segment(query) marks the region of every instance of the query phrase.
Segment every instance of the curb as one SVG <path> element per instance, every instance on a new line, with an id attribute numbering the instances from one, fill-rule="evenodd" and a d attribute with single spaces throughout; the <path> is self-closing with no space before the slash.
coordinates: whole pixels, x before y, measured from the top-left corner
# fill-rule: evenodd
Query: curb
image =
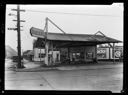
<path id="1" fill-rule="evenodd" d="M 76 69 L 78 68 L 74 69 L 57 69 L 63 71 L 64 71 L 77 70 L 93 70 L 106 69 L 113 69 L 113 67 L 109 68 L 111 67 L 107 67 L 105 68 L 82 68 Z"/>
<path id="2" fill-rule="evenodd" d="M 26 68 L 24 69 L 17 69 L 14 71 L 19 72 L 32 72 L 45 71 L 54 70 L 58 70 L 55 68 Z"/>

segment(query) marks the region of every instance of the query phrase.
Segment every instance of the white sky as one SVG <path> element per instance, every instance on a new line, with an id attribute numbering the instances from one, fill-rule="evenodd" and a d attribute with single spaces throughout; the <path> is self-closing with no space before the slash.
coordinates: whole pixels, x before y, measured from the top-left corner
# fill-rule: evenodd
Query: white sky
<path id="1" fill-rule="evenodd" d="M 20 28 L 24 30 L 22 31 L 21 32 L 21 47 L 23 51 L 26 50 L 32 50 L 32 45 L 33 39 L 37 39 L 36 38 L 31 36 L 30 33 L 30 28 L 33 27 L 44 29 L 45 19 L 47 17 L 49 18 L 55 23 L 62 29 L 67 33 L 84 34 L 94 34 L 98 31 L 100 31 L 109 37 L 115 38 L 115 39 L 123 41 L 123 12 L 124 8 L 123 7 L 123 3 L 115 3 L 111 5 L 21 5 L 20 8 L 26 10 L 25 12 L 21 12 L 21 18 L 22 20 L 26 20 L 26 22 L 21 22 L 21 26 L 23 26 L 23 29 L 22 27 Z M 12 28 L 16 26 L 16 22 L 15 22 L 11 20 L 15 19 L 17 18 L 14 16 L 8 16 L 9 13 L 12 13 L 16 15 L 16 11 L 11 11 L 11 9 L 16 8 L 18 7 L 15 5 L 7 5 L 6 8 L 6 24 L 5 43 L 7 45 L 9 45 L 16 50 L 17 50 L 17 31 L 9 30 L 6 29 L 8 28 Z M 49 32 L 51 32 L 62 33 L 58 29 L 51 24 L 49 22 Z M 41 11 L 54 12 L 71 13 L 82 14 L 86 14 L 84 15 L 76 15 L 66 14 L 50 13 L 40 12 Z M 35 12 L 36 11 L 37 11 L 39 12 Z"/>

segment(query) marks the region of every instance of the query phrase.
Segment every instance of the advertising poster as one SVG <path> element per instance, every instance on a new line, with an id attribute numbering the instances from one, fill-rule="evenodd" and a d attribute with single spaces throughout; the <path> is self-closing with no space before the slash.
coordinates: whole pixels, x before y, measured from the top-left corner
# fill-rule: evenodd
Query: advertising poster
<path id="1" fill-rule="evenodd" d="M 110 58 L 113 59 L 114 58 L 117 59 L 121 58 L 123 55 L 123 48 L 121 47 L 116 47 L 114 50 L 114 54 L 113 53 L 113 48 L 111 48 L 110 54 Z M 115 56 L 114 57 L 112 56 L 114 55 Z"/>
<path id="2" fill-rule="evenodd" d="M 106 59 L 107 57 L 107 49 L 105 48 L 97 48 L 97 59 Z"/>
<path id="3" fill-rule="evenodd" d="M 120 58 L 122 54 L 123 53 L 121 48 L 115 48 L 114 52 L 115 54 L 115 58 Z"/>

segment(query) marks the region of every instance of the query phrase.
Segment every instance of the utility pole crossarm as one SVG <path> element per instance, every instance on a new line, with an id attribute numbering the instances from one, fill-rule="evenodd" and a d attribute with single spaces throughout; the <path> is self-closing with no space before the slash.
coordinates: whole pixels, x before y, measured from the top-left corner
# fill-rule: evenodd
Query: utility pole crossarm
<path id="1" fill-rule="evenodd" d="M 12 11 L 16 11 L 25 12 L 25 10 L 19 9 L 21 10 L 15 9 L 11 9 Z"/>
<path id="2" fill-rule="evenodd" d="M 25 22 L 25 20 L 20 20 L 20 22 Z M 15 21 L 19 21 L 17 20 L 12 20 Z"/>

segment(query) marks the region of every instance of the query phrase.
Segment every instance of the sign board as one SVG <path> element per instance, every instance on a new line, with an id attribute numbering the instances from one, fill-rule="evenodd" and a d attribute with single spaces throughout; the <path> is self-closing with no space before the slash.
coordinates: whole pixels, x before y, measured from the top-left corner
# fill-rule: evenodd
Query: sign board
<path id="1" fill-rule="evenodd" d="M 119 50 L 115 50 L 115 58 L 120 58 L 121 56 L 121 51 Z"/>
<path id="2" fill-rule="evenodd" d="M 45 37 L 45 33 L 44 30 L 43 30 L 36 28 L 32 27 L 30 30 L 30 34 L 33 36 L 38 37 L 43 37 L 44 38 Z"/>
<path id="3" fill-rule="evenodd" d="M 120 58 L 123 54 L 123 49 L 122 48 L 118 48 L 116 47 L 114 51 L 115 55 L 115 58 Z M 113 51 L 112 53 L 112 58 L 113 56 Z"/>
<path id="4" fill-rule="evenodd" d="M 17 30 L 17 28 L 8 28 L 8 30 Z"/>
<path id="5" fill-rule="evenodd" d="M 106 59 L 107 57 L 107 48 L 97 48 L 97 59 Z"/>

